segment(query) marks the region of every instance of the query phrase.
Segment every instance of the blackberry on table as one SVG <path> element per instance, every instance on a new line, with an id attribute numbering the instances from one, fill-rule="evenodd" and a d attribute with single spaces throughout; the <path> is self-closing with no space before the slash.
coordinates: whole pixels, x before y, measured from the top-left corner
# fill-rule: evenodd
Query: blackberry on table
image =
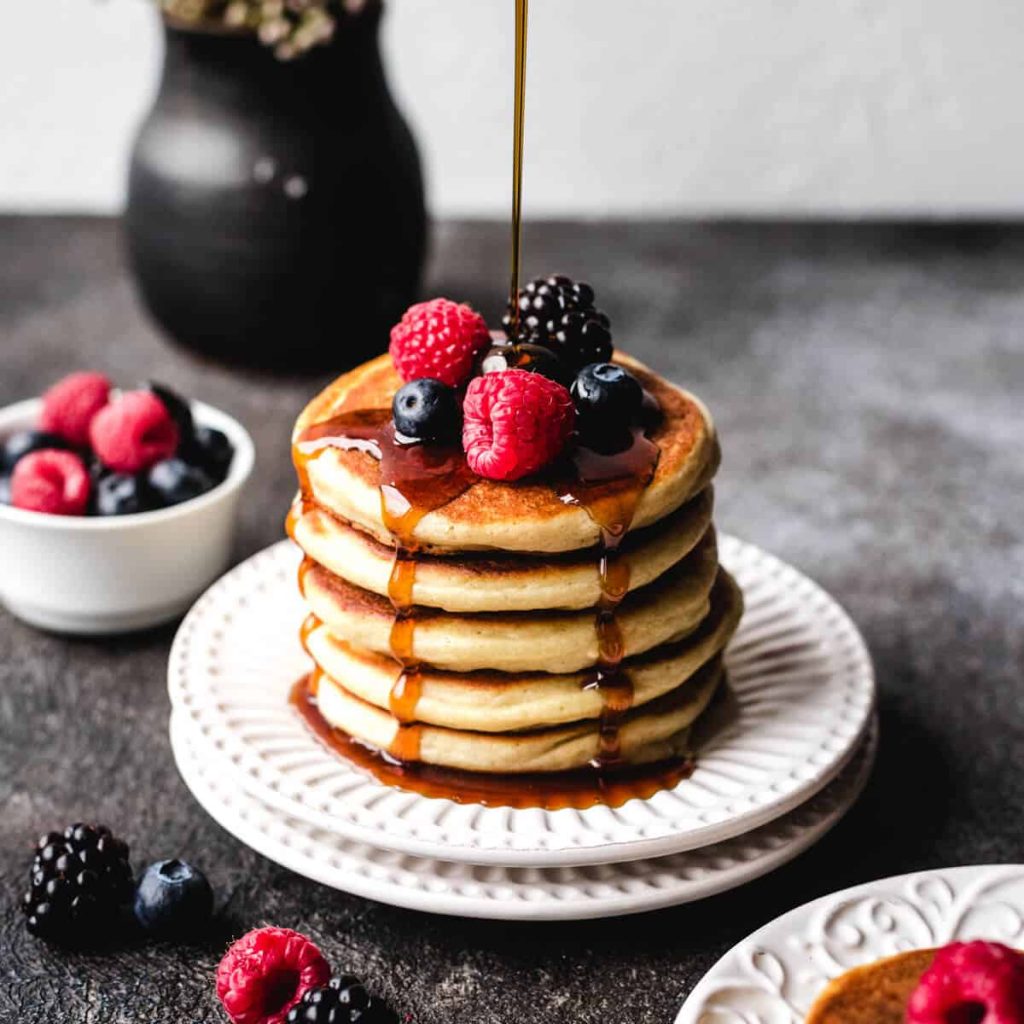
<path id="1" fill-rule="evenodd" d="M 23 897 L 22 906 L 29 932 L 52 943 L 81 946 L 101 945 L 112 936 L 120 922 L 122 909 L 130 902 L 133 892 L 133 878 L 127 844 L 113 836 L 109 828 L 78 823 L 70 826 L 62 833 L 50 832 L 38 841 L 30 877 L 30 887 Z"/>
<path id="2" fill-rule="evenodd" d="M 383 1002 L 369 994 L 358 978 L 348 975 L 342 975 L 331 979 L 327 986 L 308 990 L 297 1004 L 291 1008 L 286 1018 L 287 1024 L 397 1024 L 397 1015 Z"/>
<path id="3" fill-rule="evenodd" d="M 518 300 L 519 320 L 517 333 L 514 328 L 513 310 L 509 309 L 502 321 L 505 333 L 513 342 L 544 346 L 557 354 L 572 372 L 587 364 L 608 361 L 613 351 L 609 317 L 594 307 L 595 295 L 591 285 L 560 275 L 530 281 L 520 292 Z"/>

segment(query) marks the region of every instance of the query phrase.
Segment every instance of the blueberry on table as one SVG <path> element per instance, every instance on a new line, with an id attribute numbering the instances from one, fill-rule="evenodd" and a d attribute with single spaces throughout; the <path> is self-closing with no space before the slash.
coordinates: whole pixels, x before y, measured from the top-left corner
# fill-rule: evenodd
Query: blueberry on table
<path id="1" fill-rule="evenodd" d="M 190 439 L 182 444 L 181 455 L 184 460 L 204 470 L 216 483 L 220 483 L 227 477 L 234 455 L 234 449 L 228 438 L 223 432 L 207 426 L 196 426 Z"/>
<path id="2" fill-rule="evenodd" d="M 149 470 L 147 477 L 147 485 L 153 493 L 159 506 L 172 506 L 194 499 L 209 491 L 215 486 L 214 482 L 206 472 L 198 467 L 190 465 L 180 458 L 170 458 L 157 463 Z"/>
<path id="3" fill-rule="evenodd" d="M 59 435 L 37 430 L 25 430 L 11 435 L 5 439 L 0 449 L 0 474 L 9 474 L 20 459 L 33 452 L 46 449 L 73 450 L 72 445 Z"/>
<path id="4" fill-rule="evenodd" d="M 577 410 L 579 431 L 584 440 L 590 435 L 604 435 L 612 431 L 620 431 L 638 421 L 644 398 L 643 390 L 638 380 L 621 366 L 607 362 L 588 365 L 581 370 L 572 385 L 571 392 Z"/>
<path id="5" fill-rule="evenodd" d="M 398 433 L 408 438 L 425 441 L 453 440 L 459 435 L 462 423 L 462 412 L 457 393 L 454 389 L 436 379 L 425 377 L 410 381 L 395 394 L 392 405 L 395 427 Z"/>
<path id="6" fill-rule="evenodd" d="M 150 381 L 144 386 L 150 391 L 161 401 L 178 427 L 182 445 L 186 444 L 193 434 L 194 422 L 190 404 L 170 388 L 157 382 Z"/>
<path id="7" fill-rule="evenodd" d="M 124 474 L 108 473 L 100 478 L 96 484 L 93 497 L 93 511 L 98 516 L 118 516 L 134 514 L 152 510 L 158 507 L 158 501 L 149 488 L 144 477 Z"/>
<path id="8" fill-rule="evenodd" d="M 153 863 L 143 874 L 136 889 L 133 907 L 135 916 L 141 927 L 156 934 L 181 936 L 196 932 L 212 915 L 214 899 L 211 886 L 200 870 L 177 858 Z"/>

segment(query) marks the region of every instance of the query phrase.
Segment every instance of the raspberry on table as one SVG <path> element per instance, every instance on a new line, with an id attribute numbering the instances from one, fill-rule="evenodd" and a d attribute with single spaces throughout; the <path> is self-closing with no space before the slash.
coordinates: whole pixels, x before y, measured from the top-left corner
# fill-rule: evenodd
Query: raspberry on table
<path id="1" fill-rule="evenodd" d="M 958 1024 L 969 1021 L 985 1024 L 1024 1024 L 1024 954 L 999 943 L 975 941 L 953 943 L 939 950 L 929 968 L 923 975 L 908 1004 L 907 1017 L 908 1024 Z"/>
<path id="2" fill-rule="evenodd" d="M 512 481 L 536 472 L 556 459 L 562 452 L 573 430 L 575 415 L 572 399 L 566 387 L 539 374 L 513 369 L 484 375 L 471 380 L 464 401 L 463 445 L 470 468 L 479 475 L 490 479 Z"/>
<path id="3" fill-rule="evenodd" d="M 327 985 L 331 974 L 329 966 L 315 944 L 305 936 L 290 929 L 267 927 L 248 932 L 230 947 L 218 966 L 216 978 L 216 990 L 223 1007 L 234 1024 L 285 1024 L 290 1010 L 297 1005 L 308 990 Z"/>
<path id="4" fill-rule="evenodd" d="M 90 429 L 90 437 L 93 449 L 105 466 L 119 473 L 138 473 L 171 456 L 176 452 L 179 442 L 179 429 L 167 408 L 156 395 L 148 391 L 126 392 L 103 409 L 94 417 Z"/>
<path id="5" fill-rule="evenodd" d="M 76 372 L 62 379 L 44 393 L 39 423 L 41 430 L 57 435 L 73 445 L 83 447 L 89 443 L 89 430 L 93 417 L 108 404 L 112 385 L 105 375 L 95 372 Z"/>
<path id="6" fill-rule="evenodd" d="M 443 298 L 436 299 L 411 306 L 391 331 L 389 351 L 398 374 L 406 382 L 425 377 L 433 378 L 453 387 L 460 387 L 472 375 L 476 355 L 491 343 L 488 327 L 482 316 L 467 305 Z"/>
<path id="7" fill-rule="evenodd" d="M 91 482 L 85 464 L 77 454 L 64 450 L 44 449 L 27 454 L 17 462 L 11 480 L 11 502 L 14 507 L 25 510 L 67 516 L 85 515 L 91 490 Z"/>

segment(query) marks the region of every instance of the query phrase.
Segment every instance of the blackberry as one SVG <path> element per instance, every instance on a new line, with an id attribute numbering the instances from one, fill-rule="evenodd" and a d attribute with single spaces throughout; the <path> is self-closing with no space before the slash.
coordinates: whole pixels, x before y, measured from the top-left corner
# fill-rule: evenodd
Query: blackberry
<path id="1" fill-rule="evenodd" d="M 613 352 L 609 318 L 594 307 L 595 295 L 591 286 L 558 274 L 547 278 L 533 280 L 521 290 L 518 298 L 519 320 L 518 336 L 514 337 L 513 312 L 510 308 L 501 321 L 506 334 L 513 342 L 541 345 L 555 352 L 572 372 L 590 363 L 609 361 Z"/>
<path id="2" fill-rule="evenodd" d="M 187 462 L 200 468 L 216 483 L 222 483 L 228 475 L 234 456 L 234 449 L 229 439 L 222 431 L 206 426 L 195 426 L 191 438 L 180 446 L 179 455 Z"/>
<path id="3" fill-rule="evenodd" d="M 380 1000 L 369 995 L 359 979 L 349 975 L 343 975 L 331 979 L 326 987 L 311 989 L 305 992 L 301 1000 L 289 1010 L 286 1019 L 287 1024 L 397 1024 L 397 1015 Z"/>
<path id="4" fill-rule="evenodd" d="M 484 351 L 477 364 L 478 375 L 513 369 L 520 369 L 540 374 L 568 387 L 572 383 L 573 373 L 554 353 L 551 349 L 538 345 L 526 343 L 515 345 L 508 342 L 502 344 L 497 344 Z"/>
<path id="5" fill-rule="evenodd" d="M 169 387 L 158 382 L 149 381 L 143 386 L 153 393 L 162 403 L 178 427 L 180 443 L 185 444 L 191 441 L 195 427 L 190 403 Z"/>
<path id="6" fill-rule="evenodd" d="M 111 937 L 120 923 L 122 909 L 131 901 L 134 887 L 128 845 L 116 838 L 106 826 L 73 824 L 62 833 L 52 832 L 45 835 L 38 842 L 30 877 L 30 890 L 23 896 L 22 906 L 30 933 L 45 940 L 65 945 L 86 946 L 100 945 Z"/>

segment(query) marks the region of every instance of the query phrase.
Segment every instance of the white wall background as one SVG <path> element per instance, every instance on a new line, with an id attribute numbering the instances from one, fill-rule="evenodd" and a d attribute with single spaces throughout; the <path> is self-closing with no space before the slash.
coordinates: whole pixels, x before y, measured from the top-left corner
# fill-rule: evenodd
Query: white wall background
<path id="1" fill-rule="evenodd" d="M 596 0 L 533 0 L 525 205 L 530 216 L 627 214 L 999 216 L 1024 214 L 1024 4 L 1013 0 Z M 0 47 L 0 210 L 114 211 L 121 203 L 125 158 L 134 125 L 149 102 L 159 70 L 160 36 L 148 0 L 5 0 Z M 511 109 L 512 0 L 391 0 L 384 40 L 395 91 L 418 131 L 427 159 L 434 210 L 442 214 L 505 216 L 508 200 Z"/>

